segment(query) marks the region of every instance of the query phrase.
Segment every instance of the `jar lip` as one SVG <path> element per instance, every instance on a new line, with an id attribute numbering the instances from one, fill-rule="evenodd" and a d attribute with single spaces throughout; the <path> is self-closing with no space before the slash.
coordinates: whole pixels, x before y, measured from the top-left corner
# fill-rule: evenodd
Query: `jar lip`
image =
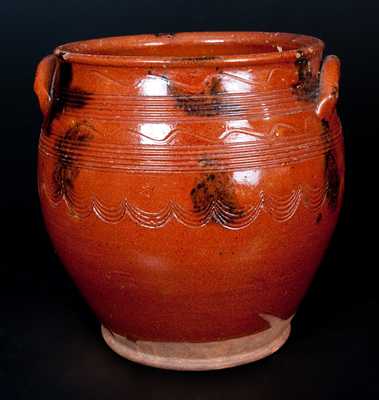
<path id="1" fill-rule="evenodd" d="M 232 66 L 265 64 L 289 62 L 294 61 L 300 57 L 312 57 L 323 52 L 324 44 L 320 39 L 311 36 L 289 33 L 227 31 L 229 32 L 184 32 L 173 34 L 152 34 L 117 36 L 80 41 L 63 44 L 55 49 L 54 54 L 64 61 L 69 62 L 93 65 L 114 66 L 172 66 L 185 67 L 208 66 Z"/>

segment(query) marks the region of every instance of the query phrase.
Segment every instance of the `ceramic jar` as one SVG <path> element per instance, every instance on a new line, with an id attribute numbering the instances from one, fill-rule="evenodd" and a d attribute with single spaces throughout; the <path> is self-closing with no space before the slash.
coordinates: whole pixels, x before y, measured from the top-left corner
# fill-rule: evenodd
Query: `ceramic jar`
<path id="1" fill-rule="evenodd" d="M 283 33 L 211 32 L 129 36 L 83 41 L 60 46 L 40 63 L 36 74 L 35 88 L 44 117 L 40 138 L 38 171 L 39 191 L 46 227 L 61 261 L 102 324 L 103 338 L 113 350 L 131 360 L 161 368 L 192 370 L 224 368 L 260 359 L 276 351 L 288 338 L 291 320 L 312 279 L 330 239 L 340 210 L 344 184 L 344 161 L 341 125 L 335 109 L 339 80 L 339 61 L 334 55 L 326 58 L 319 73 L 324 43 L 313 37 Z"/>

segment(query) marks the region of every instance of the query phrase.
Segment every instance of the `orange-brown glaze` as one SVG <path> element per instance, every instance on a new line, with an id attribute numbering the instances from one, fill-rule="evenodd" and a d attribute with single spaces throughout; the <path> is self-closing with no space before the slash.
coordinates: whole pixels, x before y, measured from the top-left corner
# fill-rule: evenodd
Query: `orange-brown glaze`
<path id="1" fill-rule="evenodd" d="M 56 48 L 55 55 L 41 61 L 35 87 L 45 117 L 39 147 L 39 190 L 46 226 L 61 260 L 97 316 L 108 329 L 131 340 L 205 342 L 250 335 L 268 328 L 268 322 L 259 315 L 267 313 L 286 320 L 294 314 L 321 260 L 336 223 L 342 199 L 344 182 L 344 162 L 341 126 L 335 108 L 338 93 L 339 63 L 336 57 L 327 59 L 319 83 L 319 73 L 323 45 L 319 40 L 297 34 L 236 33 L 182 33 L 174 35 L 142 35 L 73 43 Z"/>

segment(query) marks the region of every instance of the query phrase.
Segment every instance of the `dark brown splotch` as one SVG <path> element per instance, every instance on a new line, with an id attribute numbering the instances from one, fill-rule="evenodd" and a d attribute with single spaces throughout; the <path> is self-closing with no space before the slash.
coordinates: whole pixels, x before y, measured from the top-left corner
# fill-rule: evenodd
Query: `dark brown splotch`
<path id="1" fill-rule="evenodd" d="M 317 89 L 319 81 L 318 76 L 313 74 L 310 61 L 307 58 L 302 51 L 298 51 L 298 56 L 295 62 L 296 67 L 298 72 L 298 81 L 292 85 L 292 88 L 297 97 L 301 100 L 309 101 L 313 101 L 316 97 L 317 93 Z"/>
<path id="2" fill-rule="evenodd" d="M 77 87 L 72 87 L 72 65 L 59 58 L 54 75 L 50 95 L 52 102 L 50 109 L 46 117 L 43 125 L 43 129 L 46 135 L 51 135 L 51 124 L 54 118 L 58 117 L 63 111 L 65 106 L 65 102 L 63 96 L 63 91 L 70 89 L 70 94 L 72 99 L 70 103 L 70 108 L 83 108 L 87 103 L 92 94 Z"/>
<path id="3" fill-rule="evenodd" d="M 327 198 L 329 206 L 333 211 L 337 209 L 340 189 L 341 181 L 339 173 L 335 150 L 333 148 L 326 151 L 324 158 L 324 173 L 325 181 L 327 185 Z M 331 140 L 330 125 L 328 120 L 324 119 L 321 121 L 322 127 L 322 136 L 326 146 L 330 144 Z"/>
<path id="4" fill-rule="evenodd" d="M 70 108 L 72 108 L 79 109 L 84 107 L 92 97 L 92 95 L 90 92 L 82 90 L 82 89 L 74 87 L 73 87 L 71 88 L 70 89 L 70 98 L 71 96 L 70 103 Z M 62 103 L 64 103 L 63 101 L 62 99 Z"/>
<path id="5" fill-rule="evenodd" d="M 203 178 L 199 180 L 190 192 L 194 211 L 197 213 L 201 214 L 210 209 L 215 202 L 220 202 L 226 210 L 226 215 L 218 215 L 217 211 L 213 214 L 212 219 L 214 223 L 224 224 L 226 218 L 230 223 L 243 217 L 244 213 L 238 203 L 237 197 L 235 193 L 233 180 L 229 173 L 208 173 L 210 174 L 205 174 Z"/>
<path id="6" fill-rule="evenodd" d="M 54 196 L 57 198 L 68 195 L 74 188 L 74 183 L 79 174 L 80 170 L 76 164 L 76 160 L 79 155 L 78 149 L 85 147 L 92 138 L 94 136 L 87 132 L 82 132 L 80 123 L 75 125 L 75 126 L 66 131 L 64 135 L 59 137 L 55 145 L 55 151 L 57 155 L 57 159 L 52 178 L 54 190 Z M 73 154 L 73 147 L 75 150 L 75 154 Z M 69 147 L 72 150 L 68 150 Z"/>
<path id="7" fill-rule="evenodd" d="M 319 213 L 316 219 L 316 224 L 319 224 L 322 220 L 322 216 L 323 218 L 322 213 Z"/>
<path id="8" fill-rule="evenodd" d="M 222 85 L 220 80 L 216 75 L 205 83 L 205 87 L 201 92 L 190 94 L 181 89 L 175 85 L 170 85 L 170 94 L 175 96 L 178 107 L 190 115 L 203 116 L 211 116 L 218 115 L 222 108 L 222 103 L 217 95 L 222 93 L 223 91 Z"/>
<path id="9" fill-rule="evenodd" d="M 190 93 L 179 86 L 171 82 L 169 86 L 171 95 L 175 96 L 178 108 L 184 110 L 187 114 L 197 116 L 204 116 L 206 117 L 222 115 L 224 113 L 232 113 L 240 111 L 240 107 L 235 104 L 229 104 L 225 98 L 222 95 L 226 93 L 219 75 L 214 75 L 205 80 L 203 89 L 199 91 Z"/>
<path id="10" fill-rule="evenodd" d="M 328 185 L 327 197 L 329 202 L 330 207 L 334 210 L 336 210 L 338 203 L 339 192 L 340 184 L 340 177 L 338 172 L 338 168 L 335 155 L 333 151 L 330 150 L 325 153 L 325 172 Z"/>
<path id="11" fill-rule="evenodd" d="M 174 37 L 176 34 L 176 32 L 167 32 L 165 33 L 155 33 L 154 36 L 159 37 L 165 36 L 166 37 Z"/>
<path id="12" fill-rule="evenodd" d="M 180 57 L 180 60 L 183 61 L 188 61 L 192 62 L 203 61 L 215 60 L 221 58 L 218 56 L 204 55 L 202 56 L 192 56 Z"/>
<path id="13" fill-rule="evenodd" d="M 220 71 L 218 67 L 216 69 L 216 74 L 212 75 L 204 81 L 202 90 L 197 89 L 191 90 L 190 85 L 170 80 L 170 78 L 163 74 L 156 74 L 150 69 L 148 70 L 148 74 L 166 81 L 170 95 L 174 97 L 178 108 L 184 111 L 190 115 L 199 116 L 217 116 L 226 113 L 240 112 L 240 107 L 235 104 L 229 104 L 222 95 L 226 93 L 223 86 L 219 73 Z"/>

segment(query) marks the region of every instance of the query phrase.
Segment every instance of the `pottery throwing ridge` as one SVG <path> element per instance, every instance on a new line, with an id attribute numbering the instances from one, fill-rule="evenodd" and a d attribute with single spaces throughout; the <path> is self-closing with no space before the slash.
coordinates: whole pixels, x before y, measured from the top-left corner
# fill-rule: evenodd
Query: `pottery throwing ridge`
<path id="1" fill-rule="evenodd" d="M 327 56 L 322 63 L 323 42 L 315 38 L 296 34 L 253 32 L 204 32 L 114 37 L 70 43 L 61 46 L 39 63 L 34 86 L 44 118 L 39 141 L 38 181 L 41 204 L 46 227 L 61 261 L 102 324 L 102 334 L 107 344 L 117 353 L 131 360 L 156 367 L 184 370 L 200 370 L 225 368 L 257 360 L 273 353 L 284 344 L 290 332 L 290 323 L 319 265 L 337 222 L 344 190 L 344 157 L 342 128 L 335 108 L 338 96 L 340 65 L 337 56 Z"/>

